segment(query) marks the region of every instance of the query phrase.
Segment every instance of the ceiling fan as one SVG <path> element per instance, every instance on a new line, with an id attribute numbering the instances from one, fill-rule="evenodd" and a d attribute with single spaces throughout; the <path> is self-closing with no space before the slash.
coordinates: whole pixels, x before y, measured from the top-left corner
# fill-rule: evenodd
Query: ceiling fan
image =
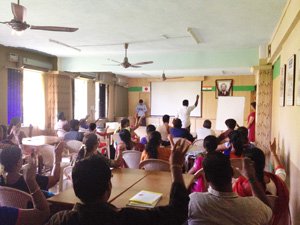
<path id="1" fill-rule="evenodd" d="M 69 32 L 73 32 L 78 30 L 78 28 L 65 27 L 51 26 L 36 26 L 27 24 L 25 20 L 26 18 L 26 11 L 27 11 L 25 7 L 21 5 L 20 4 L 19 0 L 18 0 L 18 4 L 12 3 L 11 4 L 12 14 L 13 12 L 14 18 L 10 21 L 4 22 L 0 22 L 0 23 L 9 25 L 11 28 L 17 31 L 23 31 L 29 28 L 29 29 L 40 30 L 50 31 Z"/>
<path id="2" fill-rule="evenodd" d="M 125 56 L 123 62 L 121 62 L 111 59 L 107 59 L 113 62 L 119 63 L 117 64 L 112 64 L 115 66 L 121 66 L 125 68 L 131 67 L 135 68 L 139 68 L 142 66 L 140 65 L 151 64 L 154 62 L 152 61 L 139 62 L 137 63 L 131 64 L 128 59 L 127 55 L 127 51 L 129 44 L 127 43 L 124 44 L 125 52 Z"/>
<path id="3" fill-rule="evenodd" d="M 161 76 L 161 78 L 156 78 L 163 81 L 174 79 L 181 79 L 185 77 L 171 77 L 167 78 L 164 71 L 163 72 Z M 154 77 L 151 75 L 143 73 L 143 75 L 145 75 L 149 77 Z"/>

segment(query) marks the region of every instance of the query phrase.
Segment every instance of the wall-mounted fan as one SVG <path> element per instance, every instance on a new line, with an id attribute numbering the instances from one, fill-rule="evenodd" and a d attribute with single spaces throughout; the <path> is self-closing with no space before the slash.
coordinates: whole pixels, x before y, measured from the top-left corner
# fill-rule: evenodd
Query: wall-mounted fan
<path id="1" fill-rule="evenodd" d="M 19 0 L 18 0 L 18 4 L 12 3 L 11 4 L 12 14 L 13 12 L 14 18 L 10 21 L 4 22 L 0 22 L 0 23 L 5 24 L 6 24 L 16 31 L 23 31 L 29 28 L 29 29 L 40 30 L 50 31 L 69 32 L 73 32 L 78 30 L 78 28 L 65 27 L 53 26 L 36 26 L 27 24 L 25 20 L 26 18 L 26 13 L 27 11 L 25 7 L 21 5 L 20 4 Z"/>
<path id="2" fill-rule="evenodd" d="M 125 56 L 123 62 L 121 62 L 111 59 L 107 59 L 113 62 L 119 63 L 117 64 L 113 64 L 113 66 L 121 66 L 125 68 L 131 67 L 135 68 L 139 68 L 142 66 L 140 65 L 151 64 L 154 62 L 152 61 L 148 61 L 135 63 L 131 64 L 128 59 L 127 55 L 127 51 L 129 44 L 127 43 L 124 44 L 125 52 Z"/>

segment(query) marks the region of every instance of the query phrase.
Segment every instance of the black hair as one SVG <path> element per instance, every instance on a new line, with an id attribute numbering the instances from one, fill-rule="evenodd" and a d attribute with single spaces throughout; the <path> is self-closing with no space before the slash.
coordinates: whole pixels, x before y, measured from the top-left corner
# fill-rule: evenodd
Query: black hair
<path id="1" fill-rule="evenodd" d="M 143 102 L 142 98 L 141 100 L 140 98 L 139 103 L 142 104 Z"/>
<path id="2" fill-rule="evenodd" d="M 75 119 L 72 119 L 70 122 L 70 126 L 71 130 L 76 131 L 78 131 L 79 127 L 79 121 Z"/>
<path id="3" fill-rule="evenodd" d="M 78 161 L 75 165 L 72 171 L 73 188 L 76 196 L 84 203 L 95 202 L 101 198 L 109 188 L 111 177 L 111 171 L 107 163 L 104 158 L 97 155 L 93 155 L 85 159 Z"/>
<path id="4" fill-rule="evenodd" d="M 264 176 L 265 160 L 265 156 L 264 152 L 261 149 L 254 147 L 251 148 L 246 148 L 243 153 L 243 156 L 246 157 L 250 158 L 256 164 L 254 164 L 256 175 L 257 180 L 262 183 L 265 188 Z"/>
<path id="5" fill-rule="evenodd" d="M 236 126 L 236 120 L 232 119 L 227 119 L 225 122 L 225 123 L 228 128 L 233 130 Z"/>
<path id="6" fill-rule="evenodd" d="M 251 102 L 250 106 L 251 105 L 255 110 L 256 108 L 256 102 Z"/>
<path id="7" fill-rule="evenodd" d="M 218 138 L 212 135 L 208 135 L 208 136 L 204 138 L 203 142 L 203 146 L 206 150 L 208 153 L 212 152 L 216 150 L 218 145 Z"/>
<path id="8" fill-rule="evenodd" d="M 150 158 L 157 159 L 158 157 L 158 147 L 160 146 L 161 142 L 161 134 L 157 131 L 155 131 L 151 133 L 148 143 L 147 143 L 145 148 L 147 153 L 149 157 Z"/>
<path id="9" fill-rule="evenodd" d="M 126 128 L 130 123 L 129 119 L 125 118 L 124 117 L 121 121 L 121 129 Z"/>
<path id="10" fill-rule="evenodd" d="M 91 133 L 87 135 L 86 136 L 84 142 L 85 145 L 82 146 L 79 151 L 78 154 L 76 161 L 77 161 L 86 157 L 87 153 L 91 153 L 95 145 L 98 145 L 98 139 L 96 134 L 92 133 Z"/>
<path id="11" fill-rule="evenodd" d="M 57 116 L 58 121 L 59 120 L 61 120 L 65 119 L 64 112 L 59 112 Z"/>
<path id="12" fill-rule="evenodd" d="M 179 118 L 175 118 L 172 123 L 173 123 L 174 128 L 181 128 L 182 126 L 182 122 Z"/>
<path id="13" fill-rule="evenodd" d="M 182 105 L 184 106 L 188 106 L 189 104 L 189 102 L 186 98 L 184 101 L 183 99 Z"/>
<path id="14" fill-rule="evenodd" d="M 211 129 L 211 125 L 212 125 L 210 120 L 205 120 L 203 123 L 203 127 L 209 129 Z"/>
<path id="15" fill-rule="evenodd" d="M 123 129 L 119 132 L 119 136 L 121 140 L 125 143 L 126 147 L 127 150 L 131 150 L 133 147 L 133 145 L 131 139 L 131 134 L 127 129 Z"/>
<path id="16" fill-rule="evenodd" d="M 248 129 L 246 127 L 242 126 L 237 129 L 237 131 L 242 135 L 240 136 L 244 139 L 242 140 L 245 141 L 245 144 L 248 143 Z"/>
<path id="17" fill-rule="evenodd" d="M 94 131 L 96 128 L 96 123 L 90 123 L 89 125 L 89 129 L 90 131 Z"/>
<path id="18" fill-rule="evenodd" d="M 235 130 L 229 133 L 231 134 L 228 135 L 229 139 L 229 141 L 233 146 L 235 150 L 235 152 L 234 154 L 239 157 L 243 154 L 244 146 L 247 143 L 245 143 L 242 135 L 239 131 Z"/>
<path id="19" fill-rule="evenodd" d="M 154 125 L 150 124 L 148 126 L 147 124 L 146 131 L 147 133 L 151 133 L 155 131 L 156 131 L 156 127 Z"/>
<path id="20" fill-rule="evenodd" d="M 2 137 L 0 137 L 0 140 L 5 140 L 7 137 L 7 127 L 4 125 L 0 125 L 1 128 L 0 128 L 2 131 Z"/>
<path id="21" fill-rule="evenodd" d="M 0 161 L 3 166 L 4 166 L 4 170 L 7 172 L 11 172 L 15 169 L 14 168 L 22 157 L 22 152 L 20 148 L 16 146 L 12 146 L 10 147 L 4 148 L 1 153 L 0 157 Z"/>
<path id="22" fill-rule="evenodd" d="M 210 153 L 204 158 L 203 163 L 203 167 L 206 179 L 219 189 L 223 189 L 226 185 L 231 184 L 232 177 L 233 173 L 231 166 L 230 160 L 228 156 L 226 156 L 220 152 L 215 151 Z"/>
<path id="23" fill-rule="evenodd" d="M 165 115 L 162 117 L 163 123 L 169 123 L 170 119 L 170 116 L 166 114 L 167 115 Z"/>

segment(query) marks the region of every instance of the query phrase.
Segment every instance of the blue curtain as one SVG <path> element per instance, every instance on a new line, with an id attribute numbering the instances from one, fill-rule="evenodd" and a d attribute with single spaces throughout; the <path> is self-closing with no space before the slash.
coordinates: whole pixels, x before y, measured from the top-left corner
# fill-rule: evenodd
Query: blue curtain
<path id="1" fill-rule="evenodd" d="M 7 95 L 7 104 L 8 116 L 7 120 L 9 125 L 11 119 L 15 117 L 19 117 L 22 121 L 22 72 L 19 71 L 15 69 L 8 69 L 8 83 L 7 88 L 8 86 Z"/>

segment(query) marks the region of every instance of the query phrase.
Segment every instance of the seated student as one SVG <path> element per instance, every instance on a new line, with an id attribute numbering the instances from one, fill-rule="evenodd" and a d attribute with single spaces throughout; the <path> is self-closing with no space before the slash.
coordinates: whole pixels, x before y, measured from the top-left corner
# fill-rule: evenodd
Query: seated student
<path id="1" fill-rule="evenodd" d="M 100 153 L 97 150 L 99 143 L 98 139 L 96 135 L 96 134 L 91 133 L 87 135 L 84 144 L 80 150 L 79 149 L 78 155 L 76 161 L 77 162 L 81 160 L 89 157 L 96 154 L 99 155 L 104 158 L 104 159 L 110 167 L 114 167 L 116 168 L 121 166 L 122 164 L 122 153 L 123 149 L 121 148 L 119 149 L 118 154 L 115 160 L 109 159 L 105 157 Z"/>
<path id="2" fill-rule="evenodd" d="M 272 224 L 273 225 L 279 225 L 284 224 L 288 225 L 291 224 L 291 221 L 289 209 L 289 191 L 285 183 L 286 173 L 283 165 L 280 161 L 276 153 L 276 142 L 274 138 L 273 144 L 270 143 L 270 150 L 273 157 L 275 169 L 275 173 L 272 173 L 264 171 L 265 165 L 265 156 L 262 150 L 257 148 L 247 149 L 244 151 L 243 155 L 253 160 L 254 162 L 257 180 L 257 183 L 261 184 L 267 194 L 274 195 L 278 197 L 275 203 L 275 206 L 273 210 Z M 240 176 L 233 185 L 233 190 L 240 196 L 252 196 L 251 187 L 251 179 L 248 179 L 243 176 Z"/>
<path id="3" fill-rule="evenodd" d="M 132 138 L 130 132 L 126 129 L 124 129 L 119 132 L 119 135 L 122 142 L 120 143 L 118 143 L 117 150 L 121 147 L 125 150 L 132 150 L 143 151 L 144 147 L 144 145 L 132 141 Z"/>
<path id="4" fill-rule="evenodd" d="M 272 216 L 272 211 L 267 197 L 261 187 L 257 180 L 253 163 L 250 159 L 247 158 L 243 159 L 243 174 L 251 181 L 250 185 L 255 197 L 239 197 L 232 189 L 232 184 L 231 184 L 233 172 L 229 158 L 220 152 L 212 152 L 203 160 L 203 167 L 206 179 L 209 185 L 208 192 L 203 193 L 195 192 L 190 195 L 188 222 L 189 225 L 208 224 L 221 225 L 225 224 L 238 225 L 268 224 Z"/>
<path id="5" fill-rule="evenodd" d="M 25 192 L 30 193 L 23 176 L 20 172 L 23 162 L 21 149 L 15 146 L 13 146 L 2 150 L 0 157 L 0 162 L 3 166 L 6 173 L 6 179 L 2 176 L 0 176 L 0 185 L 18 189 Z M 53 171 L 53 175 L 49 176 L 45 176 L 37 174 L 36 176 L 36 180 L 40 188 L 45 192 L 46 196 L 51 196 L 51 194 L 47 193 L 48 189 L 54 186 L 59 181 L 60 175 L 60 166 L 62 158 L 62 153 L 64 149 L 64 143 L 60 142 L 55 149 L 55 159 Z"/>
<path id="6" fill-rule="evenodd" d="M 66 133 L 65 132 L 64 139 L 65 141 L 70 140 L 75 140 L 82 141 L 83 139 L 83 133 L 81 132 L 79 132 L 79 121 L 74 119 L 70 121 L 70 131 Z"/>
<path id="7" fill-rule="evenodd" d="M 215 137 L 215 132 L 211 129 L 211 125 L 212 125 L 210 120 L 205 120 L 203 123 L 203 127 L 198 129 L 197 128 L 196 134 L 197 132 L 197 138 L 198 140 L 202 140 L 206 137 L 210 135 L 214 135 Z"/>
<path id="8" fill-rule="evenodd" d="M 96 135 L 99 141 L 100 141 L 100 136 L 101 135 L 97 134 L 96 129 L 96 123 L 90 123 L 88 129 L 89 130 L 84 133 L 83 143 L 86 139 L 86 136 L 92 133 Z"/>
<path id="9" fill-rule="evenodd" d="M 170 133 L 170 131 L 171 127 L 169 126 L 170 116 L 168 115 L 164 115 L 162 118 L 163 122 L 163 125 L 160 125 L 157 129 L 158 132 L 160 132 L 162 139 L 162 145 L 165 146 L 170 146 L 170 142 L 169 141 L 168 136 Z"/>
<path id="10" fill-rule="evenodd" d="M 22 143 L 22 139 L 26 137 L 25 133 L 22 131 L 21 130 L 21 119 L 16 117 L 11 119 L 9 127 L 7 131 L 8 137 L 7 135 L 7 140 L 11 143 L 20 147 L 21 147 Z"/>
<path id="11" fill-rule="evenodd" d="M 143 161 L 147 159 L 159 159 L 163 160 L 168 161 L 171 153 L 171 149 L 166 147 L 161 147 L 161 136 L 159 132 L 157 131 L 153 131 L 150 136 L 149 141 L 146 146 L 144 151 L 142 153 L 141 157 L 141 161 Z"/>
<path id="12" fill-rule="evenodd" d="M 69 129 L 68 126 L 69 126 L 68 122 L 65 118 L 64 112 L 59 112 L 57 118 L 58 120 L 56 124 L 55 125 L 54 130 L 56 130 L 57 136 L 63 138 L 65 134 Z"/>
<path id="13" fill-rule="evenodd" d="M 227 119 L 225 122 L 226 125 L 228 129 L 224 132 L 220 134 L 218 138 L 219 142 L 219 143 L 223 143 L 227 139 L 229 134 L 234 130 L 237 124 L 235 120 L 233 119 Z"/>
<path id="14" fill-rule="evenodd" d="M 216 137 L 212 135 L 210 135 L 205 137 L 203 142 L 203 146 L 207 153 L 208 154 L 215 151 L 217 147 L 218 141 Z M 191 188 L 191 192 L 203 192 L 207 191 L 204 180 L 202 176 L 198 177 L 200 178 L 197 178 Z M 190 169 L 188 173 L 190 174 L 194 174 L 201 169 L 203 168 L 202 163 L 206 155 L 200 154 L 195 160 L 193 167 Z"/>
<path id="15" fill-rule="evenodd" d="M 174 138 L 178 137 L 180 138 L 184 138 L 190 141 L 191 142 L 195 141 L 194 140 L 193 136 L 190 133 L 187 129 L 182 128 L 182 123 L 180 119 L 176 118 L 173 121 L 173 128 L 170 129 L 170 133 Z"/>
<path id="16" fill-rule="evenodd" d="M 89 125 L 88 121 L 87 121 L 90 116 L 91 115 L 87 115 L 86 117 L 79 120 L 79 129 L 81 132 L 85 132 L 89 130 Z"/>
<path id="17" fill-rule="evenodd" d="M 8 141 L 7 138 L 7 127 L 4 125 L 0 125 L 0 149 L 2 149 L 12 146 L 13 144 Z"/>
<path id="18" fill-rule="evenodd" d="M 29 192 L 31 195 L 34 208 L 32 209 L 20 209 L 11 207 L 7 207 L 1 203 L 0 210 L 0 225 L 40 225 L 44 223 L 49 217 L 50 211 L 48 203 L 40 189 L 37 183 L 35 178 L 36 174 L 36 164 L 34 159 L 29 159 L 29 165 L 25 168 L 24 173 L 24 179 L 28 188 Z"/>
<path id="19" fill-rule="evenodd" d="M 149 137 L 153 131 L 154 132 L 156 129 L 156 127 L 154 125 L 150 124 L 148 126 L 147 124 L 146 131 L 147 135 L 146 137 L 142 137 L 140 141 L 141 144 L 146 145 L 149 139 Z"/>
<path id="20" fill-rule="evenodd" d="M 74 166 L 72 174 L 73 186 L 76 196 L 80 199 L 82 203 L 77 203 L 72 210 L 59 212 L 52 217 L 47 225 L 58 225 L 62 224 L 67 225 L 84 224 L 103 225 L 107 224 L 112 225 L 130 225 L 134 224 L 153 225 L 180 225 L 186 220 L 188 208 L 187 208 L 189 199 L 182 175 L 182 167 L 184 160 L 184 156 L 189 146 L 183 141 L 178 141 L 175 146 L 170 159 L 172 179 L 173 181 L 170 193 L 170 198 L 169 205 L 165 206 L 156 207 L 152 209 L 122 208 L 117 208 L 108 202 L 112 189 L 111 179 L 112 175 L 111 170 L 103 159 L 96 156 L 92 156 L 79 162 Z"/>

